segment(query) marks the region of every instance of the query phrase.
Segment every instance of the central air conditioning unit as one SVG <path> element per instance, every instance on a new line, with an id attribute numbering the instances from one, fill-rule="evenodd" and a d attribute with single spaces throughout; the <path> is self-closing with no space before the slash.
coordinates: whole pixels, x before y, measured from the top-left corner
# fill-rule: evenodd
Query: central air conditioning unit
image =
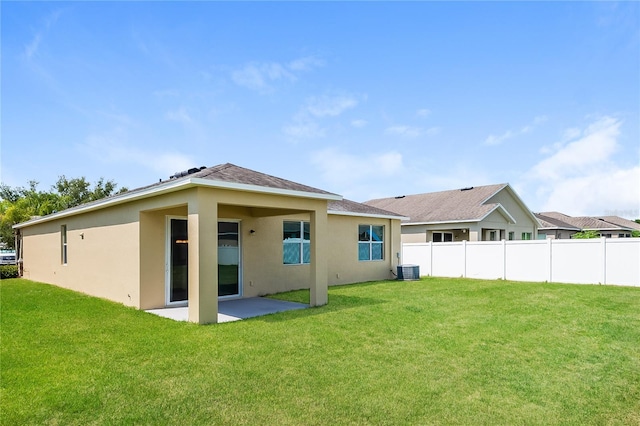
<path id="1" fill-rule="evenodd" d="M 411 280 L 419 280 L 420 276 L 419 269 L 419 265 L 398 265 L 397 268 L 397 279 L 406 281 Z"/>

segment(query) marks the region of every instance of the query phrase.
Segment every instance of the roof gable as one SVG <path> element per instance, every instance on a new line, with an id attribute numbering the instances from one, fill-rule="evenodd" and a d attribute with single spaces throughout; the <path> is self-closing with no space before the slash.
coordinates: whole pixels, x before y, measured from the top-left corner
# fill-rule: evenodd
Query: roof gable
<path id="1" fill-rule="evenodd" d="M 366 201 L 365 204 L 397 213 L 410 218 L 406 223 L 430 223 L 453 222 L 479 221 L 501 206 L 496 203 L 486 203 L 491 197 L 508 186 L 506 183 L 468 188 L 388 198 Z"/>

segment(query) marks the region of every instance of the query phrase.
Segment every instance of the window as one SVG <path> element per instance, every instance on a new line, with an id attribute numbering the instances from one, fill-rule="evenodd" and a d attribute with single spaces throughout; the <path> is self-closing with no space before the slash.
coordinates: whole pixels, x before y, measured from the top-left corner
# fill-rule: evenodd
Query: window
<path id="1" fill-rule="evenodd" d="M 497 239 L 497 231 L 493 230 L 489 232 L 489 241 L 496 241 Z"/>
<path id="2" fill-rule="evenodd" d="M 523 232 L 521 235 L 522 238 L 520 239 L 525 240 L 531 240 L 532 238 L 532 233 L 528 232 Z"/>
<path id="3" fill-rule="evenodd" d="M 65 225 L 61 225 L 61 264 L 66 265 L 68 260 L 67 255 L 67 226 Z"/>
<path id="4" fill-rule="evenodd" d="M 453 233 L 445 232 L 433 232 L 432 235 L 432 241 L 435 242 L 452 242 L 453 240 Z"/>
<path id="5" fill-rule="evenodd" d="M 383 260 L 383 250 L 384 226 L 374 225 L 359 225 L 358 230 L 359 237 L 358 238 L 358 261 Z"/>
<path id="6" fill-rule="evenodd" d="M 512 231 L 508 233 L 508 238 L 509 240 L 513 240 L 515 239 L 514 232 Z"/>
<path id="7" fill-rule="evenodd" d="M 285 221 L 283 224 L 283 264 L 310 264 L 310 223 L 301 221 L 291 222 L 293 221 Z"/>

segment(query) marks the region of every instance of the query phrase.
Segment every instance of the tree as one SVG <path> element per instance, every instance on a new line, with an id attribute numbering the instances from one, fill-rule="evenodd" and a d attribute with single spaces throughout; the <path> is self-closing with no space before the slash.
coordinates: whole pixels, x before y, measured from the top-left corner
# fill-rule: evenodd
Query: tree
<path id="1" fill-rule="evenodd" d="M 105 182 L 101 177 L 95 184 L 93 189 L 90 189 L 90 183 L 83 177 L 68 180 L 63 174 L 52 188 L 56 191 L 59 196 L 59 210 L 61 210 L 104 198 L 114 194 L 126 192 L 128 188 L 123 188 L 116 192 L 117 184 L 110 180 Z"/>
<path id="2" fill-rule="evenodd" d="M 597 231 L 593 230 L 583 230 L 585 231 L 578 232 L 572 235 L 571 238 L 576 239 L 583 239 L 600 238 L 600 234 Z"/>
<path id="3" fill-rule="evenodd" d="M 43 216 L 88 202 L 107 197 L 115 193 L 127 192 L 127 187 L 115 192 L 117 185 L 114 181 L 105 181 L 101 177 L 92 190 L 84 177 L 68 180 L 63 174 L 49 192 L 37 190 L 38 182 L 29 180 L 29 188 L 19 187 L 13 188 L 4 184 L 0 184 L 0 243 L 4 243 L 7 247 L 14 248 L 13 225 L 26 221 L 35 216 Z"/>

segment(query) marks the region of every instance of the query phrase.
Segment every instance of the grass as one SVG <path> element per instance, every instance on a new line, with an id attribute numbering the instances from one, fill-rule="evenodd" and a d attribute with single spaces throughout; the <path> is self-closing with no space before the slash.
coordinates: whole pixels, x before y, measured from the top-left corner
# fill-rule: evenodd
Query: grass
<path id="1" fill-rule="evenodd" d="M 379 282 L 331 288 L 328 306 L 282 313 L 238 322 L 207 326 L 175 322 L 123 306 L 43 284 L 18 279 L 1 281 L 1 379 L 0 424 L 219 424 L 223 425 L 264 424 L 546 424 L 640 424 L 640 288 L 518 283 L 513 282 L 430 278 L 415 282 Z M 308 292 L 300 291 L 277 296 L 288 300 L 308 301 Z"/>

